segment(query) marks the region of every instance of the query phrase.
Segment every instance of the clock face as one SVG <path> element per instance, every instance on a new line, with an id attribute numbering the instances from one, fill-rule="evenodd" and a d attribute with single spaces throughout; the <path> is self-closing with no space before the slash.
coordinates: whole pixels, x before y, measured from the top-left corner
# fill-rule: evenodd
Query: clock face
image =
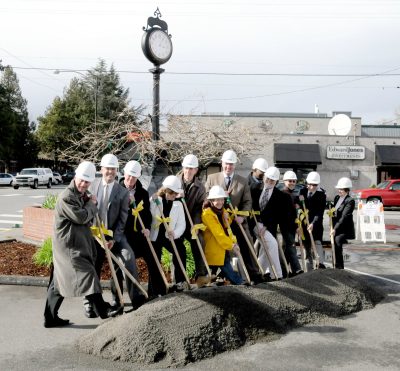
<path id="1" fill-rule="evenodd" d="M 164 31 L 160 30 L 156 30 L 150 33 L 149 40 L 149 46 L 150 50 L 154 57 L 160 60 L 160 62 L 164 63 L 170 59 L 172 52 L 172 44 L 170 39 L 168 35 Z"/>

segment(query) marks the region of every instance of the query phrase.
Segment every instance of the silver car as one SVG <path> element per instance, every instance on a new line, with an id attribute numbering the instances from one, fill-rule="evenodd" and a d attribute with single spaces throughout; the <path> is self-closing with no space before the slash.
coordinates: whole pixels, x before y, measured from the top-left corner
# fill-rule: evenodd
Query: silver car
<path id="1" fill-rule="evenodd" d="M 15 181 L 15 177 L 11 174 L 7 173 L 0 173 L 0 185 L 3 185 L 12 186 Z"/>

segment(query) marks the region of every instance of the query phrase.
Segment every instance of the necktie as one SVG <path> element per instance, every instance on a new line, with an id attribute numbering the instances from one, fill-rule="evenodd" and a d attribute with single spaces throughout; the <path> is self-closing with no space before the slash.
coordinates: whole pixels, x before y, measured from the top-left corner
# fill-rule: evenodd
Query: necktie
<path id="1" fill-rule="evenodd" d="M 108 193 L 108 184 L 106 184 L 103 189 L 102 201 L 100 207 L 99 213 L 100 217 L 104 224 L 107 229 L 107 218 L 108 200 L 109 200 Z"/>
<path id="2" fill-rule="evenodd" d="M 260 206 L 260 210 L 263 211 L 265 208 L 269 200 L 269 189 L 264 189 L 260 197 L 259 202 Z"/>
<path id="3" fill-rule="evenodd" d="M 231 177 L 229 176 L 227 176 L 227 181 L 226 185 L 227 191 L 229 189 L 231 182 Z"/>

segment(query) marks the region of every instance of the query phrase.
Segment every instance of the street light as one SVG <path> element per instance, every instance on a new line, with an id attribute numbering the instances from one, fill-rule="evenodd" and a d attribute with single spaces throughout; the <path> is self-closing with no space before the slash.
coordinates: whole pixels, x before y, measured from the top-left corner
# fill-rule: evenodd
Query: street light
<path id="1" fill-rule="evenodd" d="M 92 74 L 96 79 L 96 85 L 94 91 L 94 103 L 95 113 L 94 122 L 95 128 L 96 130 L 97 122 L 97 105 L 98 85 L 98 81 L 99 77 L 97 74 L 93 74 L 93 72 Z M 76 73 L 84 77 L 85 78 L 87 78 L 87 76 L 83 73 L 77 70 L 60 70 L 56 69 L 58 70 L 54 70 L 54 74 L 67 73 Z M 90 71 L 86 71 L 90 73 L 92 73 Z"/>

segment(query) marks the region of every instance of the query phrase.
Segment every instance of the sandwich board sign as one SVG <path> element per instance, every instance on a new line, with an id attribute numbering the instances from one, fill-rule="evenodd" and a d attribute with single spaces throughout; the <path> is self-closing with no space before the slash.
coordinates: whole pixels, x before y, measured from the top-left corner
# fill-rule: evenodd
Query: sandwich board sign
<path id="1" fill-rule="evenodd" d="M 360 232 L 361 235 L 361 239 L 363 243 L 377 241 L 381 241 L 386 244 L 386 238 L 384 218 L 384 211 L 383 204 L 379 202 L 370 201 L 366 203 L 359 202 L 358 206 L 357 215 L 357 233 L 356 237 L 358 238 Z"/>

